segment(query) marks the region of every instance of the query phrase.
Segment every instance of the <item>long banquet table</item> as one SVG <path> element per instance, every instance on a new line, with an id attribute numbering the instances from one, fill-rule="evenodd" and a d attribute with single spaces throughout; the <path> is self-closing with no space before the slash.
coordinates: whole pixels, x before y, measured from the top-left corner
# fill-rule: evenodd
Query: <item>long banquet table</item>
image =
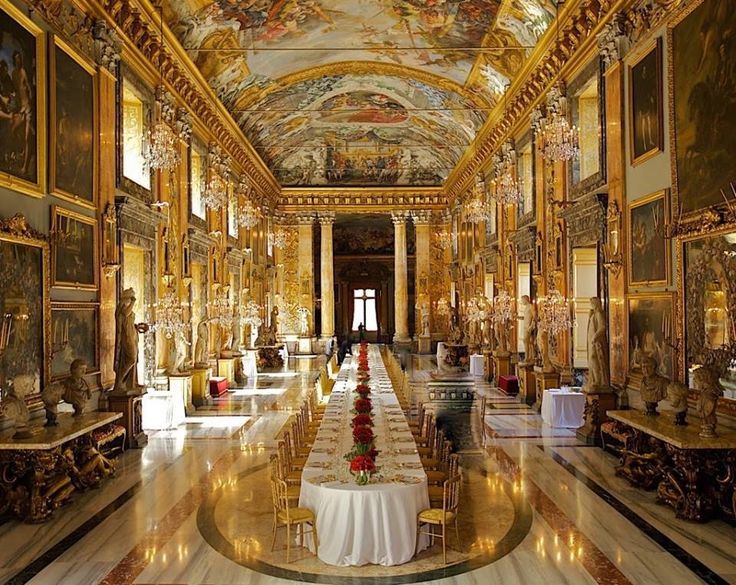
<path id="1" fill-rule="evenodd" d="M 376 460 L 379 472 L 368 485 L 358 486 L 349 472 L 349 462 L 343 457 L 353 446 L 351 422 L 358 361 L 347 357 L 340 371 L 303 473 L 299 505 L 310 509 L 316 514 L 319 543 L 318 557 L 325 563 L 340 566 L 375 564 L 387 566 L 402 564 L 411 560 L 417 548 L 417 513 L 429 507 L 427 480 L 409 427 L 387 374 L 377 347 L 370 345 L 369 350 L 370 381 L 376 443 L 379 454 Z M 427 537 L 422 535 L 418 549 L 427 547 Z M 313 542 L 307 534 L 307 545 L 314 552 Z"/>

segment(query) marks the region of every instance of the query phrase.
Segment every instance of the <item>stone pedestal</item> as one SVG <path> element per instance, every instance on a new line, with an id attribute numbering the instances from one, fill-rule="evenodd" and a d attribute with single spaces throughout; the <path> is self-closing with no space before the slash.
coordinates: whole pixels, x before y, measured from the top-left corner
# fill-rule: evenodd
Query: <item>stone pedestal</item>
<path id="1" fill-rule="evenodd" d="M 496 385 L 501 376 L 506 376 L 511 374 L 511 354 L 508 352 L 494 352 L 493 355 Z"/>
<path id="2" fill-rule="evenodd" d="M 235 358 L 219 358 L 217 361 L 218 376 L 223 377 L 227 379 L 228 387 L 231 388 L 236 386 L 235 375 Z"/>
<path id="3" fill-rule="evenodd" d="M 520 401 L 529 405 L 533 405 L 536 401 L 536 380 L 534 370 L 534 365 L 531 363 L 517 363 L 517 377 L 519 381 L 519 385 L 520 391 L 519 395 Z"/>
<path id="4" fill-rule="evenodd" d="M 423 354 L 428 354 L 432 353 L 431 350 L 431 337 L 422 335 L 418 337 L 418 353 Z"/>
<path id="5" fill-rule="evenodd" d="M 257 349 L 247 349 L 242 357 L 243 365 L 243 371 L 246 379 L 254 385 L 258 373 L 257 366 Z"/>
<path id="6" fill-rule="evenodd" d="M 145 393 L 145 389 L 139 394 L 129 395 L 112 393 L 108 395 L 108 403 L 109 407 L 112 412 L 118 412 L 122 414 L 121 422 L 126 429 L 127 435 L 127 448 L 142 448 L 147 444 L 148 438 L 142 427 L 142 397 Z"/>
<path id="7" fill-rule="evenodd" d="M 607 387 L 603 387 L 584 391 L 586 399 L 584 414 L 584 424 L 576 432 L 576 436 L 579 440 L 591 445 L 601 445 L 601 440 L 600 431 L 601 425 L 609 420 L 606 411 L 617 409 L 617 396 L 611 388 Z"/>
<path id="8" fill-rule="evenodd" d="M 192 401 L 194 405 L 198 407 L 212 404 L 212 398 L 209 391 L 209 380 L 211 373 L 210 368 L 194 368 L 192 371 Z"/>
<path id="9" fill-rule="evenodd" d="M 537 411 L 541 411 L 544 390 L 559 387 L 559 374 L 557 371 L 547 372 L 546 373 L 542 367 L 534 366 L 535 388 L 535 398 L 534 407 Z"/>
<path id="10" fill-rule="evenodd" d="M 180 390 L 182 394 L 185 412 L 187 416 L 193 416 L 196 411 L 193 401 L 192 383 L 193 375 L 189 373 L 183 373 L 170 376 L 169 379 L 169 387 L 172 392 Z"/>
<path id="11" fill-rule="evenodd" d="M 310 355 L 313 353 L 312 348 L 312 341 L 311 337 L 307 336 L 300 336 L 297 341 L 296 353 L 303 355 Z"/>

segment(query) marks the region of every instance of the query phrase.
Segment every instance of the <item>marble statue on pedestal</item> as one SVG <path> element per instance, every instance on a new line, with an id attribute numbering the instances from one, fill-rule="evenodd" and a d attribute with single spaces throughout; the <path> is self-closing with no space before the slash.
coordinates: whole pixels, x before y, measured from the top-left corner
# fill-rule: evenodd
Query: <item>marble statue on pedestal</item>
<path id="1" fill-rule="evenodd" d="M 430 337 L 430 315 L 429 306 L 425 303 L 420 306 L 421 314 L 421 324 L 422 336 L 426 337 Z"/>
<path id="2" fill-rule="evenodd" d="M 529 295 L 523 295 L 521 299 L 521 313 L 522 339 L 525 353 L 524 362 L 528 364 L 535 362 L 536 356 L 536 338 L 537 330 L 534 306 L 531 302 Z"/>
<path id="3" fill-rule="evenodd" d="M 587 334 L 588 374 L 584 389 L 588 391 L 603 390 L 610 388 L 607 329 L 607 325 L 601 302 L 598 297 L 592 297 L 590 301 L 591 307 L 589 315 Z"/>
<path id="4" fill-rule="evenodd" d="M 298 308 L 299 324 L 299 335 L 303 337 L 309 337 L 309 318 L 311 314 L 308 308 L 302 306 Z"/>
<path id="5" fill-rule="evenodd" d="M 137 379 L 137 371 L 139 335 L 148 331 L 148 325 L 144 323 L 135 324 L 135 315 L 133 311 L 136 300 L 134 289 L 130 288 L 123 291 L 115 313 L 116 325 L 114 366 L 116 377 L 113 392 L 117 394 L 128 394 L 140 392 L 142 388 Z"/>
<path id="6" fill-rule="evenodd" d="M 180 374 L 185 372 L 188 370 L 187 357 L 188 352 L 187 348 L 192 345 L 187 339 L 184 331 L 177 331 L 174 335 L 174 359 L 169 374 Z"/>
<path id="7" fill-rule="evenodd" d="M 694 389 L 699 391 L 698 408 L 701 419 L 701 429 L 699 436 L 705 438 L 710 438 L 717 437 L 716 429 L 717 421 L 716 411 L 718 399 L 722 395 L 723 389 L 719 381 L 718 373 L 712 367 L 706 366 L 701 366 L 693 371 L 692 378 Z"/>
<path id="8" fill-rule="evenodd" d="M 641 366 L 643 375 L 640 388 L 641 399 L 645 402 L 646 414 L 652 416 L 658 415 L 657 408 L 658 403 L 667 397 L 667 390 L 670 380 L 657 374 L 657 361 L 652 357 L 648 356 L 643 358 Z"/>
<path id="9" fill-rule="evenodd" d="M 25 401 L 25 397 L 29 394 L 33 392 L 35 380 L 34 376 L 25 374 L 15 376 L 5 396 L 0 404 L 0 414 L 4 414 L 9 419 L 14 421 L 15 430 L 14 439 L 21 439 L 30 438 L 32 434 L 29 428 L 28 423 L 30 419 L 30 413 Z"/>
<path id="10" fill-rule="evenodd" d="M 205 317 L 201 319 L 197 327 L 197 339 L 195 344 L 194 359 L 195 368 L 205 368 L 208 366 L 209 352 L 209 334 L 208 321 Z"/>

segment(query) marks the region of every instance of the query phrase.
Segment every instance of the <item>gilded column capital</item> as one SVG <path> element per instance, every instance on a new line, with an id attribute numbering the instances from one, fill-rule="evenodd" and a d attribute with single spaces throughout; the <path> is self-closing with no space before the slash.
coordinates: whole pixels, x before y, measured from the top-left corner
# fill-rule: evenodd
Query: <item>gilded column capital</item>
<path id="1" fill-rule="evenodd" d="M 176 111 L 176 115 L 174 123 L 177 134 L 181 140 L 188 143 L 191 141 L 192 129 L 192 125 L 191 116 L 186 108 L 182 107 L 178 107 Z"/>
<path id="2" fill-rule="evenodd" d="M 405 211 L 391 211 L 391 217 L 392 221 L 395 226 L 400 225 L 405 225 L 406 221 L 409 216 L 409 212 Z"/>
<path id="3" fill-rule="evenodd" d="M 432 219 L 432 215 L 431 211 L 425 210 L 416 210 L 411 212 L 411 218 L 415 226 L 422 225 L 429 225 Z"/>
<path id="4" fill-rule="evenodd" d="M 315 213 L 303 212 L 295 214 L 295 220 L 298 225 L 310 225 L 310 226 L 314 223 L 315 219 Z"/>
<path id="5" fill-rule="evenodd" d="M 622 59 L 628 50 L 630 42 L 629 34 L 627 32 L 626 17 L 622 12 L 617 12 L 604 26 L 598 37 L 598 45 L 601 57 L 606 69 Z"/>
<path id="6" fill-rule="evenodd" d="M 335 220 L 335 212 L 331 211 L 322 211 L 317 213 L 317 219 L 321 225 L 332 225 Z"/>
<path id="7" fill-rule="evenodd" d="M 95 57 L 97 64 L 114 74 L 118 63 L 121 57 L 120 48 L 120 40 L 116 31 L 108 26 L 104 20 L 98 19 L 94 23 L 92 29 L 92 34 L 94 42 L 95 53 Z"/>

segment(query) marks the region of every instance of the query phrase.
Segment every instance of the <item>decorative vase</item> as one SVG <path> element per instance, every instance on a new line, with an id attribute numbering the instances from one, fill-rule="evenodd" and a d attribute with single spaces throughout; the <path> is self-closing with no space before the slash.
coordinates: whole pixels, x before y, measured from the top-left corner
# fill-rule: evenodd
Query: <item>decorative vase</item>
<path id="1" fill-rule="evenodd" d="M 359 485 L 364 486 L 362 485 L 367 485 L 370 479 L 370 475 L 365 471 L 360 471 L 356 476 L 356 484 Z"/>

